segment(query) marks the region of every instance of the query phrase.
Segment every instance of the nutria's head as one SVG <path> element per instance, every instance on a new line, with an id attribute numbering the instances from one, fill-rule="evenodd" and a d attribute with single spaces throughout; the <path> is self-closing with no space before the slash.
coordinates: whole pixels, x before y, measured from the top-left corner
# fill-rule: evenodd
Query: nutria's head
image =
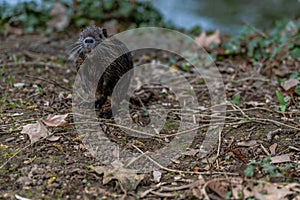
<path id="1" fill-rule="evenodd" d="M 79 39 L 77 43 L 79 46 L 78 53 L 84 52 L 82 53 L 87 54 L 91 53 L 94 48 L 104 40 L 108 37 L 106 29 L 97 27 L 89 27 L 81 31 Z"/>

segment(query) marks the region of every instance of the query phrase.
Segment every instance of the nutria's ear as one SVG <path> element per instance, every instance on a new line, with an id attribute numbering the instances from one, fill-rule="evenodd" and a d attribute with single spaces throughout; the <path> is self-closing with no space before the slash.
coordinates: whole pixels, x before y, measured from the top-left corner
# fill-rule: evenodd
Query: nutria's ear
<path id="1" fill-rule="evenodd" d="M 108 37 L 107 33 L 107 29 L 103 28 L 102 32 L 103 32 L 104 37 L 107 38 Z"/>

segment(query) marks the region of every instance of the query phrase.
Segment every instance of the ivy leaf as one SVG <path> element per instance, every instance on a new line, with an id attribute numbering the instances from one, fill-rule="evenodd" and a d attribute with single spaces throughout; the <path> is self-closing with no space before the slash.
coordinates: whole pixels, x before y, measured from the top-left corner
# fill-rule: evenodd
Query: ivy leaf
<path id="1" fill-rule="evenodd" d="M 251 165 L 248 165 L 246 169 L 244 171 L 244 175 L 247 177 L 253 177 L 254 176 L 254 172 L 256 167 L 255 166 L 250 164 Z"/>
<path id="2" fill-rule="evenodd" d="M 290 51 L 290 55 L 294 58 L 300 58 L 300 48 L 298 47 L 296 48 L 294 48 L 294 49 Z"/>

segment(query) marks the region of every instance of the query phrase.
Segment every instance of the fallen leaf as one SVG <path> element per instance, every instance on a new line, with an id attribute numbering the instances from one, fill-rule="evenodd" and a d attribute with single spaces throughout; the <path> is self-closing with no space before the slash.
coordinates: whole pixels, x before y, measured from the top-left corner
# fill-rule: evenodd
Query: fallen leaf
<path id="1" fill-rule="evenodd" d="M 144 179 L 144 175 L 142 174 L 137 174 L 131 170 L 123 168 L 114 168 L 106 166 L 97 166 L 93 167 L 94 171 L 98 174 L 103 174 L 103 184 L 106 184 L 112 180 L 118 180 L 119 182 L 126 191 L 130 191 L 135 190 L 139 183 Z"/>
<path id="2" fill-rule="evenodd" d="M 158 183 L 158 181 L 159 183 L 162 175 L 163 174 L 159 171 L 155 170 L 154 169 L 153 174 L 154 181 Z"/>
<path id="3" fill-rule="evenodd" d="M 269 149 L 271 153 L 271 155 L 275 155 L 276 153 L 277 143 L 272 144 L 269 148 Z"/>
<path id="4" fill-rule="evenodd" d="M 197 166 L 196 165 L 193 169 L 194 172 L 199 172 L 200 168 Z"/>
<path id="5" fill-rule="evenodd" d="M 297 79 L 291 78 L 293 79 L 290 79 L 281 84 L 282 88 L 286 91 L 289 91 L 293 89 L 299 84 L 299 80 Z"/>
<path id="6" fill-rule="evenodd" d="M 48 137 L 47 140 L 50 141 L 55 142 L 53 141 L 57 141 L 62 137 L 60 136 L 53 136 L 55 135 Z"/>
<path id="7" fill-rule="evenodd" d="M 290 162 L 291 160 L 290 158 L 291 154 L 289 153 L 290 154 L 285 154 L 278 156 L 271 157 L 271 162 L 269 163 L 274 164 L 279 163 Z"/>
<path id="8" fill-rule="evenodd" d="M 228 182 L 215 180 L 215 181 L 210 182 L 208 185 L 209 188 L 221 197 L 225 199 L 226 194 L 229 190 L 229 184 Z"/>
<path id="9" fill-rule="evenodd" d="M 38 141 L 42 138 L 44 138 L 48 136 L 48 131 L 46 127 L 39 121 L 38 122 L 34 124 L 30 124 L 23 126 L 23 128 L 21 132 L 23 134 L 27 134 L 29 136 L 31 143 L 32 144 Z"/>
<path id="10" fill-rule="evenodd" d="M 267 184 L 263 186 L 258 186 L 254 187 L 253 191 L 254 197 L 256 197 L 258 199 L 275 200 L 279 200 L 283 199 L 288 195 L 295 193 L 293 192 L 288 188 L 286 187 L 279 187 L 275 185 L 271 184 Z M 261 191 L 265 191 L 266 193 L 267 194 L 262 194 Z"/>
<path id="11" fill-rule="evenodd" d="M 55 182 L 56 178 L 57 177 L 53 176 L 49 178 L 47 182 L 48 185 L 53 184 L 51 183 Z"/>
<path id="12" fill-rule="evenodd" d="M 250 141 L 246 141 L 238 142 L 236 145 L 238 146 L 249 147 L 257 145 L 257 141 L 255 140 L 248 140 Z"/>
<path id="13" fill-rule="evenodd" d="M 68 114 L 60 115 L 55 115 L 49 114 L 45 120 L 42 121 L 46 124 L 44 125 L 46 125 L 50 127 L 70 127 L 71 125 L 66 121 L 64 120 L 67 118 Z"/>
<path id="14" fill-rule="evenodd" d="M 221 31 L 217 30 L 211 35 L 207 36 L 206 32 L 203 32 L 199 35 L 201 36 L 195 37 L 195 41 L 197 44 L 199 48 L 203 48 L 204 47 L 208 48 L 212 43 L 217 43 L 218 45 L 221 41 L 220 36 L 220 32 Z"/>

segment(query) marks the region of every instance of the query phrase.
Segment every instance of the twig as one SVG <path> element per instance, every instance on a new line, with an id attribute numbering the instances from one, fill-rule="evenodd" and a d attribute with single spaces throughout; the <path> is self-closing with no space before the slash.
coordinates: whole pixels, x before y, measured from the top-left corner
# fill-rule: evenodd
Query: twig
<path id="1" fill-rule="evenodd" d="M 166 197 L 164 198 L 169 197 L 175 197 L 176 194 L 172 193 L 164 193 L 152 191 L 149 192 L 160 197 Z"/>
<path id="2" fill-rule="evenodd" d="M 287 147 L 293 150 L 295 150 L 300 152 L 300 149 L 292 146 Z"/>
<path id="3" fill-rule="evenodd" d="M 152 162 L 158 167 L 163 170 L 170 172 L 172 172 L 184 174 L 184 173 L 189 174 L 203 175 L 220 174 L 224 174 L 224 172 L 197 172 L 185 171 L 172 169 L 165 167 L 161 165 L 150 157 L 146 155 L 147 154 L 143 152 L 143 151 L 133 144 L 131 144 L 132 146 L 133 147 L 142 154 L 146 156 L 148 160 L 149 159 Z M 227 173 L 225 174 L 235 175 L 239 175 L 236 173 Z"/>
<path id="4" fill-rule="evenodd" d="M 54 85 L 66 90 L 71 92 L 73 90 L 70 90 L 70 89 L 63 86 L 56 82 L 57 81 L 52 80 L 48 80 L 38 77 L 27 75 L 24 76 L 28 77 L 32 79 L 35 79 L 43 81 Z"/>
<path id="5" fill-rule="evenodd" d="M 204 179 L 200 179 L 202 180 L 198 180 L 192 183 L 176 187 L 169 187 L 165 186 L 160 189 L 163 191 L 175 191 L 187 189 L 192 188 L 198 185 L 200 184 L 198 183 L 204 182 Z"/>
<path id="6" fill-rule="evenodd" d="M 56 68 L 62 68 L 63 66 L 61 65 L 49 62 L 11 62 L 9 63 L 4 63 L 0 64 L 0 67 L 6 67 L 21 66 L 32 66 L 36 65 L 41 66 L 46 66 Z"/>
<path id="7" fill-rule="evenodd" d="M 269 82 L 271 80 L 267 79 L 258 77 L 248 77 L 240 79 L 236 80 L 233 80 L 233 82 L 237 83 L 246 81 L 250 80 L 254 80 L 259 81 Z"/>
<path id="8" fill-rule="evenodd" d="M 219 135 L 218 141 L 219 139 L 218 143 L 217 154 L 217 159 L 219 157 L 221 148 L 222 138 L 222 132 L 219 128 L 219 132 L 218 137 Z M 217 168 L 219 169 L 219 165 L 218 160 L 216 160 L 217 164 Z"/>
<path id="9" fill-rule="evenodd" d="M 30 144 L 22 148 L 15 153 L 14 152 L 14 156 L 13 154 L 12 156 L 8 158 L 8 160 L 3 163 L 0 167 L 1 170 L 7 163 L 8 163 L 18 154 L 25 149 L 31 146 L 33 144 Z"/>
<path id="10" fill-rule="evenodd" d="M 267 156 L 271 155 L 270 154 L 266 148 L 261 144 L 262 145 L 260 145 L 263 151 L 264 151 Z"/>

